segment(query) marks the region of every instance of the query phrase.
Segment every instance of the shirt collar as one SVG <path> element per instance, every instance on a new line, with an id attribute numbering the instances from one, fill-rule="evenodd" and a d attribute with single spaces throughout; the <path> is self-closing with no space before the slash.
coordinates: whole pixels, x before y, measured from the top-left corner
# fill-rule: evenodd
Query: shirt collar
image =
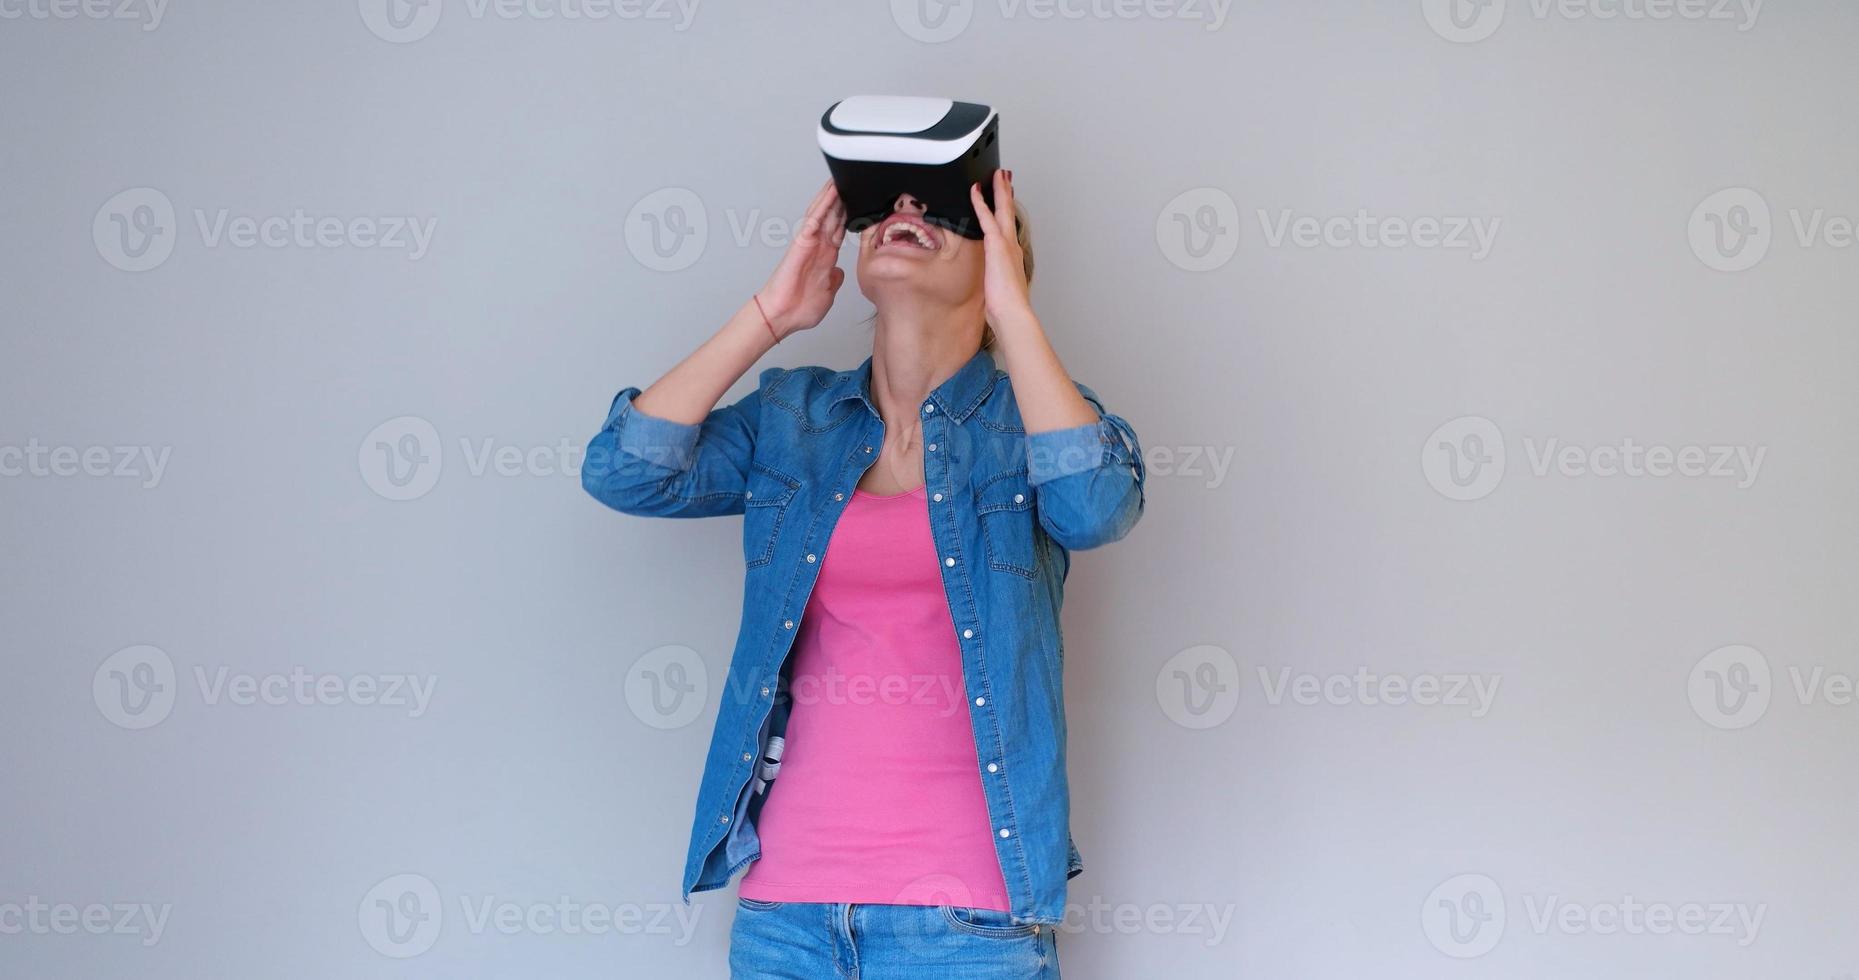
<path id="1" fill-rule="evenodd" d="M 996 379 L 996 365 L 988 351 L 979 348 L 974 355 L 953 375 L 930 393 L 928 400 L 936 405 L 937 409 L 958 422 L 965 420 L 981 403 L 991 390 Z M 844 400 L 855 399 L 862 400 L 874 415 L 881 415 L 871 394 L 872 357 L 868 356 L 856 369 L 841 374 L 830 403 L 835 405 Z"/>

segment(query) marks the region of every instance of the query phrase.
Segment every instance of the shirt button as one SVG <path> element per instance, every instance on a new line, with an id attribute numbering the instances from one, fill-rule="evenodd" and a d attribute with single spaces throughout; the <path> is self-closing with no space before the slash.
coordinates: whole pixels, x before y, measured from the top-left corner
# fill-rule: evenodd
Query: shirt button
<path id="1" fill-rule="evenodd" d="M 719 818 L 719 822 L 722 824 L 728 824 L 730 820 L 729 816 L 725 815 Z"/>
<path id="2" fill-rule="evenodd" d="M 974 700 L 974 704 L 977 706 L 985 706 L 985 697 L 976 697 Z"/>
<path id="3" fill-rule="evenodd" d="M 1014 503 L 1018 504 L 1024 502 L 1024 495 L 1016 493 L 1013 498 Z"/>
<path id="4" fill-rule="evenodd" d="M 972 638 L 973 634 L 972 629 L 964 629 L 962 635 L 964 639 Z"/>
<path id="5" fill-rule="evenodd" d="M 872 451 L 872 447 L 868 445 L 863 447 L 865 453 L 869 455 Z"/>
<path id="6" fill-rule="evenodd" d="M 814 563 L 818 560 L 815 554 L 811 553 L 807 555 L 805 560 L 809 563 Z"/>
<path id="7" fill-rule="evenodd" d="M 957 563 L 953 557 L 945 558 L 945 566 L 952 567 Z"/>
<path id="8" fill-rule="evenodd" d="M 794 626 L 794 621 L 790 619 L 785 621 L 784 622 L 784 629 L 792 630 Z"/>
<path id="9" fill-rule="evenodd" d="M 935 407 L 933 403 L 925 403 L 923 410 L 925 414 L 930 414 L 935 411 Z"/>
<path id="10" fill-rule="evenodd" d="M 765 697 L 769 696 L 770 692 L 770 688 L 765 686 L 761 690 L 761 694 Z"/>
<path id="11" fill-rule="evenodd" d="M 1006 828 L 1001 828 L 999 832 L 1000 837 L 1004 838 L 1008 838 L 1012 835 L 1010 829 Z"/>
<path id="12" fill-rule="evenodd" d="M 937 443 L 929 443 L 926 447 L 927 451 L 931 452 L 935 452 L 937 449 Z"/>
<path id="13" fill-rule="evenodd" d="M 742 754 L 742 761 L 750 761 L 752 758 L 752 754 L 747 752 Z"/>
<path id="14" fill-rule="evenodd" d="M 994 763 L 989 763 L 986 768 L 989 773 L 994 773 L 998 771 L 998 765 Z"/>
<path id="15" fill-rule="evenodd" d="M 937 493 L 932 496 L 933 501 L 937 502 L 941 502 L 943 500 L 943 496 L 941 493 Z"/>
<path id="16" fill-rule="evenodd" d="M 834 501 L 843 501 L 844 497 L 843 492 L 836 492 L 834 495 Z"/>
<path id="17" fill-rule="evenodd" d="M 753 495 L 753 491 L 745 491 L 745 499 L 752 499 Z"/>

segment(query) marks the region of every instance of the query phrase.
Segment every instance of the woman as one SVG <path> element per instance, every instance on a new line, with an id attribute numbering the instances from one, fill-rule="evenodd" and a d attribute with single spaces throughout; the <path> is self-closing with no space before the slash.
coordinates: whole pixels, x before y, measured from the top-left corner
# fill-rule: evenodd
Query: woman
<path id="1" fill-rule="evenodd" d="M 976 242 L 930 222 L 916 199 L 900 194 L 890 215 L 858 236 L 859 290 L 877 306 L 873 353 L 857 370 L 765 369 L 755 392 L 719 409 L 719 397 L 782 338 L 821 322 L 845 276 L 837 264 L 847 216 L 830 181 L 813 199 L 796 239 L 769 280 L 714 336 L 646 390 L 622 389 L 589 449 L 583 483 L 597 499 L 625 513 L 683 517 L 744 514 L 744 613 L 700 787 L 682 894 L 722 887 L 746 865 L 731 941 L 732 975 L 744 978 L 1057 978 L 1055 928 L 1064 915 L 1066 881 L 1082 868 L 1069 834 L 1059 612 L 1070 552 L 1120 539 L 1143 512 L 1143 468 L 1134 431 L 1065 373 L 1029 303 L 1030 246 L 1007 171 L 995 172 L 991 210 L 976 184 L 969 190 L 984 237 Z"/>

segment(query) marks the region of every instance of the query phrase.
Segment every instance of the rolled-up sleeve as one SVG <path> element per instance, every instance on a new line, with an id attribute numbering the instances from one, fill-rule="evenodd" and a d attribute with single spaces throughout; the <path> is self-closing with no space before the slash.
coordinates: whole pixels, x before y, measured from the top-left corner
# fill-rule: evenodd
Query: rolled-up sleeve
<path id="1" fill-rule="evenodd" d="M 581 472 L 584 489 L 596 499 L 619 512 L 646 516 L 695 517 L 741 514 L 744 510 L 743 495 L 753 454 L 760 409 L 759 388 L 735 402 L 712 410 L 701 424 L 686 424 L 641 412 L 633 402 L 642 390 L 627 386 L 615 396 L 604 424 L 589 442 Z"/>
<path id="2" fill-rule="evenodd" d="M 1144 505 L 1144 468 L 1140 443 L 1132 427 L 1121 417 L 1108 412 L 1092 389 L 1078 383 L 1080 394 L 1100 413 L 1098 422 L 1027 435 L 1028 483 L 1034 488 L 1036 508 L 1042 528 L 1058 543 L 1069 550 L 1086 549 L 1115 541 L 1127 534 L 1141 516 Z"/>

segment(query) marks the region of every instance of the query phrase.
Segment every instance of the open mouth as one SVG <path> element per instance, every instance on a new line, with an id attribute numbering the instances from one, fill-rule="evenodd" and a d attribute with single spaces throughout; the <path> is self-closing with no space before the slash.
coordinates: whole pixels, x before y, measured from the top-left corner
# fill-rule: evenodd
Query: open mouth
<path id="1" fill-rule="evenodd" d="M 938 251 L 941 246 L 940 236 L 926 225 L 911 218 L 895 215 L 879 226 L 875 248 L 915 249 L 932 252 Z"/>

